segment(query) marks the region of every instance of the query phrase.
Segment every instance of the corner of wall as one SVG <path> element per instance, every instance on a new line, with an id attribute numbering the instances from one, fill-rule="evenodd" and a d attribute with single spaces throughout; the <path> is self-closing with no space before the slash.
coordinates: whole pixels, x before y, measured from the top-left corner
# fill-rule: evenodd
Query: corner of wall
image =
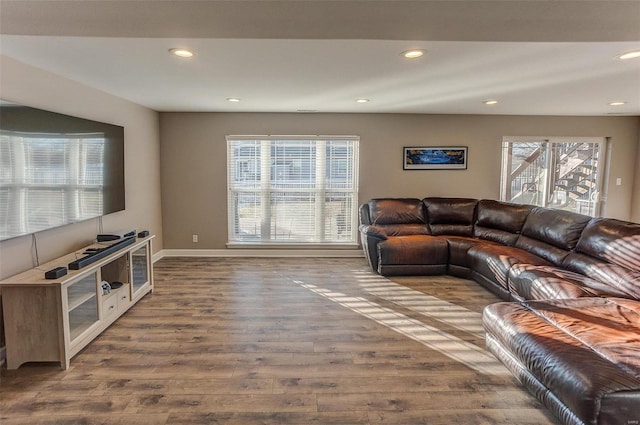
<path id="1" fill-rule="evenodd" d="M 631 208 L 630 214 L 631 220 L 635 222 L 640 223 L 640 115 L 637 118 L 637 127 L 638 125 L 637 133 L 636 154 L 636 158 L 634 172 L 634 176 L 632 193 Z"/>

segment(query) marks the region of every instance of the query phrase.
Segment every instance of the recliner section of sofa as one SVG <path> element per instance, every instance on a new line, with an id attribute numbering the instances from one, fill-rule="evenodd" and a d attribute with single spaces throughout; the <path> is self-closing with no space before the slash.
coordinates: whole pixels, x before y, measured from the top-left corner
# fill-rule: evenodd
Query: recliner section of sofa
<path id="1" fill-rule="evenodd" d="M 431 240 L 431 230 L 426 226 L 424 208 L 421 201 L 417 199 L 396 199 L 390 198 L 371 201 L 360 206 L 360 222 L 364 223 L 360 227 L 362 246 L 371 265 L 378 273 L 387 275 L 396 274 L 440 274 L 446 272 L 447 247 L 445 241 L 437 242 Z"/>
<path id="2" fill-rule="evenodd" d="M 630 297 L 640 300 L 640 224 L 613 219 L 595 218 L 586 226 L 574 251 L 567 256 L 563 262 L 563 267 L 571 271 L 586 275 L 600 282 L 608 284 L 625 293 Z"/>
<path id="3" fill-rule="evenodd" d="M 486 347 L 556 416 L 565 424 L 578 425 L 626 425 L 638 422 L 640 415 L 640 316 L 638 301 L 620 298 L 583 297 L 572 299 L 560 299 L 544 301 L 529 301 L 521 303 L 503 302 L 487 306 L 483 313 L 483 325 L 486 331 Z"/>
<path id="4" fill-rule="evenodd" d="M 566 211 L 558 211 L 537 207 L 533 207 L 527 214 L 520 229 L 514 233 L 513 246 L 488 246 L 480 245 L 471 249 L 468 254 L 471 258 L 472 270 L 471 277 L 479 283 L 506 299 L 521 299 L 524 295 L 512 291 L 516 288 L 508 285 L 509 272 L 514 265 L 525 264 L 540 266 L 553 266 L 560 267 L 564 259 L 577 244 L 581 231 L 589 221 L 590 217 Z M 496 283 L 500 288 L 495 288 Z"/>
<path id="5" fill-rule="evenodd" d="M 473 234 L 474 229 L 475 213 L 478 201 L 474 199 L 462 198 L 424 198 L 423 203 L 427 217 L 427 225 L 431 234 L 440 241 L 446 241 L 448 248 L 448 259 L 446 263 L 447 273 L 461 277 L 468 278 L 471 271 L 469 267 L 467 255 L 468 249 L 480 242 Z"/>

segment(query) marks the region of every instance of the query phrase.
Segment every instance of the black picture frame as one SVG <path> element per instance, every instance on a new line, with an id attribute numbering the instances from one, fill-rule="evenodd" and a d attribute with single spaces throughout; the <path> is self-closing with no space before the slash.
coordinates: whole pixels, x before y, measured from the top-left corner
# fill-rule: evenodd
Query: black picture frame
<path id="1" fill-rule="evenodd" d="M 422 147 L 403 147 L 403 170 L 458 170 L 467 169 L 468 155 L 468 146 L 426 146 Z"/>

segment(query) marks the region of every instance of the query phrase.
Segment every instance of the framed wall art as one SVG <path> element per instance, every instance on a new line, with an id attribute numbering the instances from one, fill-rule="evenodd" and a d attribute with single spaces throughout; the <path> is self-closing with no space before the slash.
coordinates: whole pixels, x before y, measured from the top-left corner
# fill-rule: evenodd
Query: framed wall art
<path id="1" fill-rule="evenodd" d="M 425 170 L 448 169 L 467 169 L 468 148 L 459 146 L 435 146 L 433 147 L 404 147 L 403 152 L 403 170 Z"/>

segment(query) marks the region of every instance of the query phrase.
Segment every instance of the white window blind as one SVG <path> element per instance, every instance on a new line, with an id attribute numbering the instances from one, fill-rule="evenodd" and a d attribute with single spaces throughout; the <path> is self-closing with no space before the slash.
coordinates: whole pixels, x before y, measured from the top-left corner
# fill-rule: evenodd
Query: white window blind
<path id="1" fill-rule="evenodd" d="M 227 136 L 227 146 L 229 243 L 273 243 L 337 245 L 357 243 L 358 155 L 358 136 L 299 137 Z"/>

